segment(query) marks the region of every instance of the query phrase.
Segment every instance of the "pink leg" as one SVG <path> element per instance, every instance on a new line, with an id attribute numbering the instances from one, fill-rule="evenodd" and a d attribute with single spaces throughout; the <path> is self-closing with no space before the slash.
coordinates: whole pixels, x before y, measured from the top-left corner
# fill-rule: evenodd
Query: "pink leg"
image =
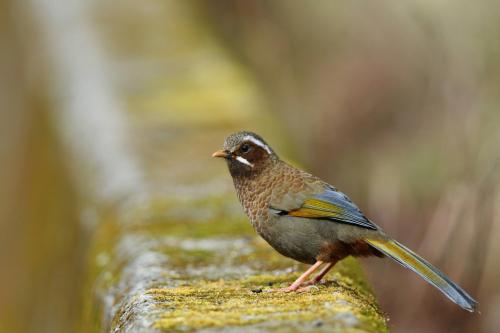
<path id="1" fill-rule="evenodd" d="M 327 263 L 325 267 L 319 272 L 319 274 L 309 281 L 304 284 L 305 285 L 307 286 L 316 284 L 320 282 L 321 280 L 329 271 L 336 263 L 337 262 L 329 262 L 331 263 Z"/>
<path id="2" fill-rule="evenodd" d="M 311 267 L 292 283 L 289 287 L 278 290 L 280 291 L 288 292 L 295 291 L 296 291 L 312 273 L 318 269 L 323 263 L 322 261 L 317 261 L 316 263 L 311 266 Z"/>

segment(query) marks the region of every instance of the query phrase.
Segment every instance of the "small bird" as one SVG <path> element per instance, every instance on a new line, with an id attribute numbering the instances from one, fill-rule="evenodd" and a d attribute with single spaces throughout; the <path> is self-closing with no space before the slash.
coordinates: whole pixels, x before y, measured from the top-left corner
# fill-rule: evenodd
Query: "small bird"
<path id="1" fill-rule="evenodd" d="M 473 313 L 476 309 L 478 303 L 461 288 L 435 267 L 403 245 L 386 235 L 382 229 L 367 218 L 353 202 L 344 194 L 331 185 L 312 175 L 296 168 L 281 160 L 271 147 L 258 135 L 251 132 L 243 131 L 232 134 L 226 138 L 222 150 L 217 151 L 211 156 L 222 158 L 226 160 L 238 197 L 256 232 L 282 255 L 312 266 L 289 286 L 278 290 L 286 292 L 303 291 L 306 286 L 318 283 L 337 262 L 349 255 L 356 256 L 368 256 L 389 257 L 408 269 L 412 270 L 462 308 Z M 306 281 L 311 274 L 317 270 L 324 266 L 315 277 Z"/>

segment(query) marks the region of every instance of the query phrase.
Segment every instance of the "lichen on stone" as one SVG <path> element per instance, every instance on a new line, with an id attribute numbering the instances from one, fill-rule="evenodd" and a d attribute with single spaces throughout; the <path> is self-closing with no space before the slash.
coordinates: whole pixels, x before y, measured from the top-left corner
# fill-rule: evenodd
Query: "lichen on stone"
<path id="1" fill-rule="evenodd" d="M 210 327 L 245 326 L 266 322 L 282 322 L 286 324 L 297 322 L 295 326 L 300 327 L 300 322 L 328 322 L 330 328 L 347 329 L 355 329 L 368 332 L 385 332 L 384 318 L 377 308 L 375 299 L 368 291 L 358 287 L 349 276 L 344 275 L 337 271 L 328 282 L 310 288 L 308 292 L 296 293 L 268 292 L 273 288 L 285 286 L 298 276 L 299 272 L 295 272 L 284 275 L 260 274 L 241 279 L 221 279 L 214 281 L 202 280 L 188 281 L 175 288 L 153 288 L 146 291 L 163 311 L 159 318 L 154 323 L 154 327 L 163 330 L 176 330 L 197 329 Z M 347 270 L 349 266 L 357 265 L 353 261 L 341 262 L 342 270 Z M 333 317 L 335 322 L 333 327 L 331 321 Z"/>
<path id="2" fill-rule="evenodd" d="M 141 205 L 137 212 L 128 206 L 130 216 L 137 222 L 121 222 L 115 217 L 109 216 L 101 227 L 100 240 L 96 248 L 94 263 L 98 283 L 94 285 L 100 306 L 104 311 L 101 321 L 115 332 L 223 330 L 236 331 L 278 331 L 286 327 L 288 331 L 318 331 L 386 332 L 386 322 L 355 258 L 347 258 L 337 264 L 333 271 L 328 274 L 325 283 L 312 287 L 305 293 L 293 293 L 269 292 L 270 289 L 284 287 L 294 281 L 307 267 L 278 254 L 249 228 L 236 228 L 234 233 L 205 233 L 198 230 L 217 225 L 249 223 L 243 219 L 216 213 L 207 218 L 199 217 L 185 224 L 162 222 L 161 216 L 170 218 L 168 212 L 147 212 L 147 206 Z M 186 202 L 176 206 L 188 210 L 192 203 Z M 166 209 L 163 205 L 157 202 L 148 207 Z"/>

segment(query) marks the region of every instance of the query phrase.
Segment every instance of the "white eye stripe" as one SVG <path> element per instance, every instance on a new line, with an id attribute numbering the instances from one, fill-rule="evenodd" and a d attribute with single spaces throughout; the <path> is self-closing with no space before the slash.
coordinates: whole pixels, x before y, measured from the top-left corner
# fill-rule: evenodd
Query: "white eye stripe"
<path id="1" fill-rule="evenodd" d="M 268 154 L 271 154 L 271 149 L 265 144 L 261 141 L 252 136 L 245 136 L 243 139 L 243 141 L 249 141 L 262 148 L 267 151 Z"/>
<path id="2" fill-rule="evenodd" d="M 244 158 L 240 156 L 238 156 L 237 155 L 236 160 L 243 164 L 247 165 L 253 168 L 254 165 Z"/>

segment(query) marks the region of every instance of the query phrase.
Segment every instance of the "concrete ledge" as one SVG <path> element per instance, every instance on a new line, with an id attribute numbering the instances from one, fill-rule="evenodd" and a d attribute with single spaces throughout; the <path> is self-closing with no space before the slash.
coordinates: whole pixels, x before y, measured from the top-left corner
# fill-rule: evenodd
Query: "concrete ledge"
<path id="1" fill-rule="evenodd" d="M 114 216 L 108 216 L 95 240 L 98 245 L 93 254 L 95 282 L 95 298 L 91 305 L 99 331 L 125 332 L 188 331 L 281 332 L 328 331 L 383 332 L 387 330 L 384 316 L 380 313 L 377 303 L 364 279 L 357 261 L 350 257 L 339 263 L 333 272 L 328 275 L 328 281 L 306 293 L 268 293 L 268 288 L 289 285 L 306 267 L 276 254 L 265 242 L 254 236 L 239 213 L 233 209 L 234 214 L 225 213 L 234 202 L 234 198 L 214 197 L 210 198 L 188 200 L 172 209 L 168 199 L 147 199 L 133 207 L 126 205 L 128 220 L 125 224 L 116 216 L 124 216 L 123 212 Z M 188 216 L 193 207 L 199 207 L 202 212 L 212 209 L 212 214 L 188 218 L 177 215 L 184 210 Z M 224 231 L 225 226 L 238 226 Z"/>

